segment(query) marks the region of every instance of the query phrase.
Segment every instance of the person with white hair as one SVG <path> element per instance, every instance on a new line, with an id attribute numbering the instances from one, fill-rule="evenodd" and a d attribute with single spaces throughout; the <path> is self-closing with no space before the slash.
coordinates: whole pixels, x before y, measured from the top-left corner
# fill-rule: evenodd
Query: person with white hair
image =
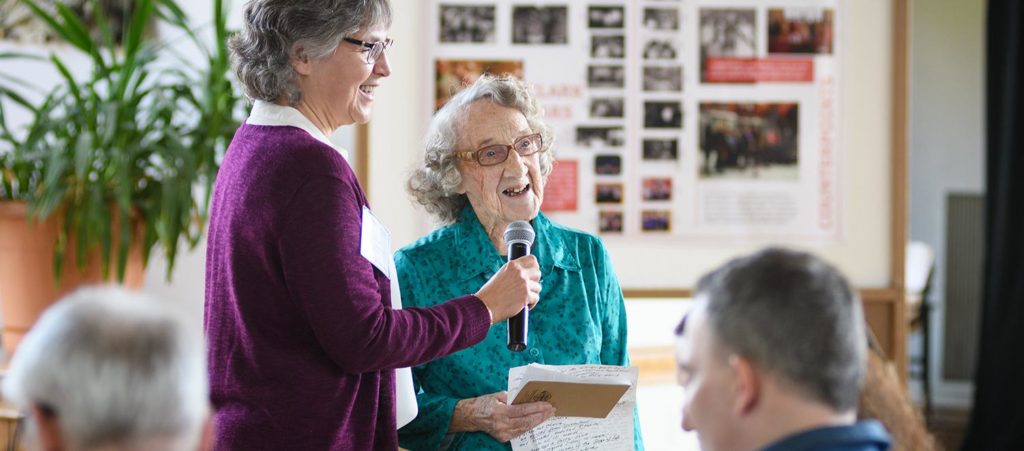
<path id="1" fill-rule="evenodd" d="M 119 288 L 105 287 L 82 289 L 64 298 L 47 310 L 18 347 L 2 385 L 4 398 L 26 415 L 28 422 L 25 445 L 32 450 L 197 450 L 208 442 L 210 413 L 204 345 L 201 331 L 168 306 Z"/>
<path id="2" fill-rule="evenodd" d="M 395 258 L 402 298 L 408 307 L 433 308 L 472 286 L 485 282 L 507 261 L 505 231 L 515 221 L 529 221 L 537 237 L 530 248 L 544 274 L 539 305 L 529 315 L 529 340 L 519 352 L 508 351 L 508 326 L 503 323 L 492 328 L 481 342 L 445 357 L 414 367 L 419 415 L 399 431 L 400 446 L 409 449 L 512 450 L 511 440 L 553 417 L 555 408 L 545 401 L 512 405 L 505 392 L 510 368 L 533 363 L 553 365 L 630 365 L 627 349 L 627 320 L 623 294 L 603 242 L 596 236 L 558 224 L 541 213 L 545 184 L 555 165 L 552 129 L 544 122 L 542 109 L 531 86 L 514 76 L 485 74 L 453 96 L 432 118 L 420 165 L 410 176 L 407 190 L 443 226 L 397 252 Z M 643 450 L 639 419 L 634 411 L 633 449 Z"/>

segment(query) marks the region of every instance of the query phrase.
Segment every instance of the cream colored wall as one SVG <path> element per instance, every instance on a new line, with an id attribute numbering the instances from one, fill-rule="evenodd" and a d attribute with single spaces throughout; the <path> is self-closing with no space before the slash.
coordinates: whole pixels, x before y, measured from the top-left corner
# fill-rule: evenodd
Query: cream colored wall
<path id="1" fill-rule="evenodd" d="M 931 373 L 936 404 L 970 406 L 973 387 L 971 381 L 942 380 L 945 313 L 946 197 L 949 193 L 985 193 L 985 1 L 921 0 L 911 2 L 911 79 L 909 173 L 909 238 L 930 244 L 936 250 L 936 266 L 932 281 L 931 300 L 936 305 L 932 314 Z"/>
<path id="2" fill-rule="evenodd" d="M 369 181 L 367 189 L 371 206 L 375 212 L 391 230 L 393 246 L 397 249 L 411 242 L 431 229 L 430 220 L 423 210 L 414 206 L 404 190 L 407 175 L 422 150 L 422 138 L 425 133 L 428 119 L 424 114 L 424 89 L 429 89 L 432 74 L 423 72 L 425 31 L 422 19 L 425 13 L 425 2 L 417 0 L 391 0 L 395 13 L 390 35 L 397 43 L 388 53 L 392 73 L 377 90 L 373 115 L 369 128 Z"/>

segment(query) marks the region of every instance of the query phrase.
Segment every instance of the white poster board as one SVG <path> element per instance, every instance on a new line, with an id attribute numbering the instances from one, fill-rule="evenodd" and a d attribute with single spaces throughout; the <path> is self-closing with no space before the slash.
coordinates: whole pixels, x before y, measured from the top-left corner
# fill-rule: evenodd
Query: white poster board
<path id="1" fill-rule="evenodd" d="M 842 133 L 859 117 L 888 118 L 889 101 L 849 106 L 841 94 L 849 91 L 851 63 L 843 40 L 849 17 L 858 21 L 863 10 L 885 2 L 862 5 L 839 0 L 733 1 L 646 0 L 642 1 L 582 1 L 527 3 L 432 0 L 427 7 L 427 69 L 435 81 L 425 113 L 429 115 L 450 92 L 482 70 L 515 73 L 533 85 L 556 135 L 555 151 L 560 162 L 550 180 L 543 209 L 554 221 L 603 236 L 625 288 L 670 289 L 691 287 L 701 272 L 734 255 L 772 244 L 809 248 L 842 266 L 858 286 L 889 286 L 888 270 L 886 177 L 889 124 L 877 129 L 883 145 L 870 148 L 858 147 Z M 877 183 L 852 203 L 881 207 L 874 218 L 849 220 L 849 177 L 865 166 Z M 875 35 L 864 44 L 886 43 L 890 30 L 876 21 Z M 887 48 L 881 53 L 861 53 L 889 68 Z M 866 99 L 889 93 L 876 90 L 856 91 Z M 674 265 L 637 265 L 644 261 L 679 262 Z M 853 80 L 852 84 L 869 85 L 878 78 Z M 847 159 L 846 150 L 856 151 L 858 162 Z"/>

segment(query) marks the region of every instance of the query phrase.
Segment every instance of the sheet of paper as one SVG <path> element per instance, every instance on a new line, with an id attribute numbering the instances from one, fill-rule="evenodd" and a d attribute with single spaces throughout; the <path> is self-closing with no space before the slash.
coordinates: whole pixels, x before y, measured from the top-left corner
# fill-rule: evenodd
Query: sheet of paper
<path id="1" fill-rule="evenodd" d="M 532 364 L 510 369 L 509 375 L 508 398 L 513 400 L 526 382 L 537 380 L 545 381 L 599 383 L 628 383 L 630 387 L 607 417 L 603 419 L 568 417 L 555 417 L 511 441 L 514 451 L 568 450 L 583 451 L 612 450 L 627 450 L 633 448 L 633 415 L 636 397 L 637 368 L 603 365 L 580 365 L 558 366 Z"/>

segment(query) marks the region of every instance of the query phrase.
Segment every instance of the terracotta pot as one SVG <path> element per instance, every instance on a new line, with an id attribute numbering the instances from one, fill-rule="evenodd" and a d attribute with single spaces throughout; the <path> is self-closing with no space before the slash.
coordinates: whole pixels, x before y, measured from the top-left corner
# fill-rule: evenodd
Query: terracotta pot
<path id="1" fill-rule="evenodd" d="M 27 221 L 27 205 L 22 202 L 0 202 L 0 320 L 2 324 L 2 340 L 5 356 L 11 356 L 20 341 L 46 308 L 61 297 L 81 286 L 104 283 L 114 283 L 116 279 L 116 263 L 111 264 L 111 275 L 107 280 L 103 280 L 98 249 L 90 253 L 85 271 L 78 271 L 73 239 L 66 254 L 62 278 L 59 285 L 55 283 L 53 276 L 53 255 L 60 223 L 55 214 L 43 223 Z M 141 290 L 144 279 L 144 269 L 141 246 L 135 245 L 129 254 L 123 285 L 135 290 Z"/>

